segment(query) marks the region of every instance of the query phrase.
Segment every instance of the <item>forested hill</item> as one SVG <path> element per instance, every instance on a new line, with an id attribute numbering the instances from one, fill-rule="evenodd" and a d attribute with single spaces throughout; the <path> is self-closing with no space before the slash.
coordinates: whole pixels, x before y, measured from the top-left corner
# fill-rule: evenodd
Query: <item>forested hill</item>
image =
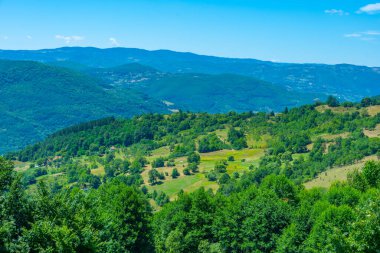
<path id="1" fill-rule="evenodd" d="M 254 111 L 280 111 L 287 107 L 294 107 L 313 102 L 316 98 L 323 100 L 327 97 L 324 94 L 295 92 L 268 82 L 245 76 L 229 74 L 222 74 L 216 75 L 193 73 L 166 73 L 137 63 L 133 63 L 111 68 L 101 68 L 89 69 L 86 72 L 93 76 L 101 79 L 114 86 L 129 88 L 145 94 L 158 100 L 166 101 L 172 108 L 195 112 L 222 113 L 233 111 L 239 112 Z"/>
<path id="2" fill-rule="evenodd" d="M 196 252 L 204 253 L 245 252 L 377 252 L 380 247 L 380 162 L 376 161 L 380 155 L 380 100 L 367 98 L 358 103 L 340 103 L 330 96 L 326 104 L 309 105 L 285 110 L 281 113 L 239 113 L 215 114 L 178 112 L 170 115 L 148 114 L 128 119 L 106 118 L 77 125 L 59 131 L 44 140 L 21 151 L 0 158 L 0 251 L 9 252 Z M 312 181 L 315 187 L 305 187 L 303 183 Z"/>
<path id="3" fill-rule="evenodd" d="M 59 129 L 81 122 L 108 116 L 117 116 L 128 117 L 149 112 L 168 112 L 164 104 L 137 92 L 124 89 L 120 90 L 105 83 L 100 80 L 78 72 L 63 68 L 50 66 L 36 62 L 18 61 L 0 61 L 0 89 L 2 96 L 0 103 L 0 153 L 7 151 L 21 148 L 38 140 Z"/>
<path id="4" fill-rule="evenodd" d="M 379 101 L 375 99 L 363 99 L 361 104 L 346 103 L 342 106 L 337 106 L 338 100 L 330 97 L 331 108 L 326 105 L 312 105 L 295 108 L 280 114 L 253 113 L 199 114 L 178 112 L 171 115 L 149 114 L 129 119 L 108 118 L 85 123 L 59 131 L 41 142 L 30 146 L 21 151 L 8 154 L 9 158 L 16 159 L 23 162 L 36 162 L 41 165 L 50 165 L 55 166 L 55 162 L 60 163 L 61 159 L 68 161 L 73 158 L 80 157 L 88 157 L 105 156 L 114 152 L 119 152 L 123 160 L 131 160 L 152 155 L 157 152 L 166 161 L 180 157 L 187 156 L 193 152 L 206 153 L 223 150 L 244 150 L 246 152 L 265 150 L 265 156 L 261 157 L 260 165 L 255 172 L 259 178 L 271 173 L 284 174 L 299 183 L 312 179 L 319 173 L 332 167 L 352 164 L 368 156 L 376 155 L 380 148 L 380 141 L 376 133 L 380 122 Z M 250 163 L 243 162 L 244 167 L 249 167 Z"/>
<path id="5" fill-rule="evenodd" d="M 226 74 L 220 75 L 167 73 L 136 63 L 127 64 L 110 68 L 92 68 L 69 62 L 58 62 L 46 64 L 27 61 L 0 61 L 0 88 L 4 97 L 0 103 L 0 140 L 2 144 L 0 148 L 0 153 L 7 151 L 19 149 L 56 131 L 70 125 L 104 117 L 112 116 L 124 118 L 151 112 L 169 113 L 178 109 L 195 112 L 223 113 L 230 111 L 279 111 L 286 107 L 293 107 L 312 102 L 315 98 L 324 99 L 324 94 L 306 93 L 299 93 L 259 80 L 250 77 Z"/>
<path id="6" fill-rule="evenodd" d="M 376 95 L 380 93 L 380 73 L 379 68 L 374 68 L 344 64 L 337 65 L 277 63 L 250 59 L 240 59 L 206 56 L 189 53 L 183 53 L 166 50 L 151 51 L 131 48 L 112 48 L 108 49 L 67 47 L 66 48 L 48 49 L 31 51 L 19 50 L 21 51 L 0 50 L 0 59 L 31 60 L 45 62 L 59 62 L 64 65 L 66 61 L 72 63 L 65 66 L 73 66 L 77 69 L 83 69 L 83 66 L 99 68 L 112 67 L 129 63 L 139 63 L 153 67 L 163 72 L 184 73 L 223 74 L 228 73 L 249 76 L 297 91 L 330 94 L 334 94 L 344 99 L 358 101 L 363 97 Z"/>

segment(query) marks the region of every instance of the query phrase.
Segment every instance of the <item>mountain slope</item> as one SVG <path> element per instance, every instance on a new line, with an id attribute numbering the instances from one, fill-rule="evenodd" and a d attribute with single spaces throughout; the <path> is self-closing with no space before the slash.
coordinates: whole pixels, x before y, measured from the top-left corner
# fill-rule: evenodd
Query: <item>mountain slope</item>
<path id="1" fill-rule="evenodd" d="M 309 64 L 289 64 L 268 62 L 251 59 L 239 59 L 205 56 L 188 53 L 182 53 L 165 50 L 150 51 L 138 49 L 124 48 L 99 49 L 95 48 L 73 48 L 65 48 L 31 51 L 12 51 L 0 50 L 0 58 L 5 59 L 33 60 L 45 62 L 74 62 L 92 67 L 112 67 L 128 63 L 139 63 L 151 66 L 165 72 L 182 73 L 194 73 L 217 74 L 229 73 L 249 76 L 264 80 L 289 89 L 307 92 L 312 92 L 328 94 L 335 94 L 343 99 L 352 100 L 358 100 L 363 97 L 376 95 L 380 93 L 380 72 L 379 68 L 372 68 L 345 64 L 337 65 Z"/>
<path id="2" fill-rule="evenodd" d="M 285 89 L 266 82 L 248 77 L 228 74 L 218 75 L 194 74 L 170 74 L 165 76 L 155 78 L 135 84 L 131 84 L 130 87 L 150 95 L 154 98 L 174 103 L 173 107 L 177 107 L 184 110 L 196 111 L 200 112 L 223 113 L 230 111 L 235 111 L 239 112 L 248 111 L 280 111 L 287 107 L 292 107 L 311 102 L 319 96 L 315 94 L 299 94 L 295 92 L 290 92 Z M 325 97 L 318 97 L 323 99 Z"/>
<path id="3" fill-rule="evenodd" d="M 2 96 L 0 103 L 0 153 L 10 150 L 19 148 L 40 139 L 56 130 L 76 123 L 108 116 L 117 116 L 130 117 L 137 114 L 152 112 L 167 112 L 165 105 L 136 92 L 125 89 L 120 90 L 105 84 L 98 80 L 83 74 L 62 68 L 54 67 L 34 62 L 12 61 L 0 61 L 0 92 Z"/>
<path id="4" fill-rule="evenodd" d="M 130 88 L 138 91 L 156 99 L 163 101 L 170 105 L 172 109 L 179 109 L 199 112 L 222 113 L 233 111 L 243 112 L 244 111 L 280 111 L 287 107 L 292 107 L 307 103 L 312 103 L 314 99 L 325 99 L 324 94 L 308 93 L 300 93 L 288 90 L 270 83 L 245 76 L 230 74 L 224 74 L 214 75 L 194 73 L 178 73 L 174 74 L 161 72 L 155 69 L 137 63 L 133 63 L 111 68 L 97 68 L 86 72 L 101 79 L 108 84 L 113 86 Z"/>

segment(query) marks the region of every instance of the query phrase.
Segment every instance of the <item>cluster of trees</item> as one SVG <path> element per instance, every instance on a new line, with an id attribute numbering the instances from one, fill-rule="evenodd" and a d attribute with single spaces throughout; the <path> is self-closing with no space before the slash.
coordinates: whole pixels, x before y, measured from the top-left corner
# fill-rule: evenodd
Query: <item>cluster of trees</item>
<path id="1" fill-rule="evenodd" d="M 11 153 L 6 157 L 11 158 L 16 158 L 21 161 L 35 161 L 40 158 L 47 159 L 48 164 L 52 162 L 52 158 L 56 156 L 70 157 L 74 157 L 82 155 L 101 155 L 105 154 L 113 147 L 128 147 L 135 144 L 144 144 L 148 151 L 164 146 L 170 146 L 173 152 L 172 156 L 177 157 L 187 155 L 195 150 L 195 145 L 194 141 L 198 136 L 210 133 L 218 129 L 223 129 L 227 125 L 234 127 L 238 126 L 247 119 L 254 116 L 254 113 L 207 114 L 205 113 L 199 114 L 179 112 L 166 117 L 158 114 L 147 114 L 129 119 L 115 119 L 111 118 L 90 122 L 63 130 L 50 136 L 42 142 L 30 146 L 19 152 Z M 216 144 L 219 148 L 220 143 Z M 213 141 L 217 141 L 214 137 Z"/>
<path id="2" fill-rule="evenodd" d="M 380 246 L 379 235 L 380 220 L 379 215 L 380 209 L 380 163 L 370 162 L 363 168 L 363 172 L 356 172 L 351 175 L 348 183 L 336 183 L 327 191 L 318 188 L 306 190 L 287 179 L 284 175 L 278 176 L 272 175 L 265 178 L 260 182 L 256 181 L 250 173 L 245 175 L 240 179 L 231 179 L 230 185 L 224 185 L 217 194 L 202 189 L 190 195 L 180 194 L 178 200 L 165 205 L 162 210 L 155 215 L 153 223 L 155 247 L 157 252 L 376 252 Z"/>
<path id="3" fill-rule="evenodd" d="M 234 129 L 236 128 L 230 128 L 228 134 L 228 140 L 231 144 L 232 148 L 238 150 L 249 147 L 247 145 L 247 144 L 244 131 L 238 130 Z"/>
<path id="4" fill-rule="evenodd" d="M 77 187 L 65 188 L 54 192 L 45 183 L 39 183 L 36 192 L 26 191 L 22 184 L 20 175 L 13 171 L 13 163 L 0 157 L 0 250 L 4 252 L 247 252 L 376 252 L 380 247 L 380 230 L 380 162 L 368 162 L 361 171 L 353 172 L 346 183 L 338 182 L 326 191 L 318 188 L 307 190 L 295 184 L 284 176 L 269 175 L 259 182 L 254 176 L 253 172 L 245 174 L 240 178 L 232 178 L 216 193 L 202 189 L 190 194 L 180 192 L 177 200 L 170 202 L 164 193 L 152 192 L 157 204 L 163 206 L 159 212 L 153 213 L 146 194 L 138 188 L 129 186 L 118 177 L 104 183 L 97 189 L 81 190 Z"/>
<path id="5" fill-rule="evenodd" d="M 226 146 L 226 144 L 221 141 L 218 136 L 214 133 L 210 134 L 209 134 L 201 139 L 199 142 L 198 150 L 200 153 L 204 153 L 216 151 L 224 149 Z"/>
<path id="6" fill-rule="evenodd" d="M 85 191 L 75 188 L 66 188 L 56 192 L 51 191 L 49 187 L 43 183 L 39 183 L 36 191 L 31 193 L 23 188 L 20 175 L 14 171 L 12 163 L 0 157 L 0 251 L 5 252 L 151 252 L 154 248 L 150 238 L 150 220 L 152 216 L 151 208 L 144 194 L 136 188 L 127 186 L 124 182 L 117 179 L 108 182 L 97 189 Z"/>
<path id="7" fill-rule="evenodd" d="M 380 155 L 380 138 L 367 138 L 362 129 L 374 129 L 380 122 L 380 114 L 371 117 L 365 113 L 356 112 L 341 114 L 334 113 L 330 110 L 318 113 L 315 104 L 287 110 L 281 114 L 252 113 L 198 114 L 181 112 L 166 116 L 149 114 L 127 120 L 108 118 L 83 124 L 62 130 L 43 141 L 18 152 L 8 154 L 7 158 L 33 162 L 32 168 L 22 173 L 14 173 L 11 162 L 0 157 L 0 251 L 13 252 L 68 251 L 107 252 L 315 252 L 375 252 L 379 247 L 379 184 L 380 164 L 371 162 L 366 164 L 362 171 L 351 174 L 347 183 L 337 183 L 327 191 L 319 189 L 307 190 L 302 188 L 301 183 L 334 166 L 352 164 L 369 155 Z M 183 175 L 191 175 L 199 172 L 200 156 L 197 152 L 209 152 L 227 148 L 242 149 L 247 147 L 247 134 L 259 142 L 264 135 L 268 137 L 268 148 L 258 167 L 250 166 L 250 172 L 242 175 L 226 173 L 228 161 L 234 161 L 233 157 L 217 162 L 213 170 L 206 175 L 208 180 L 218 182 L 220 186 L 218 193 L 201 190 L 191 194 L 180 193 L 177 201 L 169 202 L 169 197 L 163 192 L 149 192 L 143 184 L 141 173 L 148 162 L 144 157 L 152 150 L 165 146 L 170 147 L 170 155 L 152 160 L 152 169 L 148 173 L 148 180 L 151 185 L 158 184 L 168 176 L 175 178 L 181 175 L 175 167 L 174 158 L 186 156 L 188 165 L 183 170 Z M 367 98 L 357 104 L 344 103 L 344 106 L 364 107 L 380 103 L 377 98 Z M 61 176 L 49 183 L 37 183 L 42 176 L 54 173 Z M 227 142 L 222 141 L 214 132 L 219 129 L 228 129 Z M 153 214 L 148 198 L 152 199 L 163 209 Z M 105 175 L 100 177 L 90 172 L 99 166 L 104 167 Z M 327 133 L 332 135 L 345 133 L 344 137 L 325 139 L 317 137 Z M 128 159 L 120 159 L 115 156 L 115 150 L 128 153 Z M 81 163 L 76 157 L 86 155 L 91 161 Z M 337 106 L 340 102 L 330 97 L 327 105 Z M 173 168 L 165 174 L 159 170 L 165 166 Z M 32 189 L 27 187 L 32 184 L 38 184 Z"/>

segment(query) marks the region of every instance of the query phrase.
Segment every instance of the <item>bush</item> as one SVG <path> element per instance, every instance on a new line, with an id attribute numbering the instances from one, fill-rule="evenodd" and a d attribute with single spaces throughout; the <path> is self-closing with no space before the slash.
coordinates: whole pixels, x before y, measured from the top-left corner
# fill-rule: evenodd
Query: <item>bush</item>
<path id="1" fill-rule="evenodd" d="M 192 163 L 188 165 L 187 168 L 187 170 L 188 168 L 191 172 L 196 173 L 199 171 L 198 166 L 196 163 Z"/>
<path id="2" fill-rule="evenodd" d="M 220 177 L 219 180 L 219 184 L 224 184 L 228 183 L 229 179 L 230 181 L 230 177 L 227 173 L 223 173 Z"/>
<path id="3" fill-rule="evenodd" d="M 183 171 L 184 175 L 191 175 L 190 169 L 189 168 L 185 168 Z"/>
<path id="4" fill-rule="evenodd" d="M 213 171 L 209 172 L 207 175 L 207 179 L 210 181 L 216 181 L 217 180 L 217 176 L 215 172 Z"/>
<path id="5" fill-rule="evenodd" d="M 173 179 L 174 177 L 174 179 L 177 178 L 179 175 L 180 177 L 180 174 L 176 168 L 174 168 L 171 175 Z"/>
<path id="6" fill-rule="evenodd" d="M 164 158 L 160 157 L 156 159 L 152 162 L 152 167 L 155 168 L 165 167 L 164 166 L 165 161 Z"/>
<path id="7" fill-rule="evenodd" d="M 217 173 L 225 173 L 227 169 L 227 165 L 228 165 L 227 161 L 223 160 L 216 162 L 215 166 L 214 168 Z"/>

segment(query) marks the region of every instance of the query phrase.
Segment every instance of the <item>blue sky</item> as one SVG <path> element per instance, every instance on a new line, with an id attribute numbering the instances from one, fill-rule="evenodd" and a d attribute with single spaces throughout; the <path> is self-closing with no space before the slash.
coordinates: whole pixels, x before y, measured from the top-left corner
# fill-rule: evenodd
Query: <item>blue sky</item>
<path id="1" fill-rule="evenodd" d="M 94 46 L 103 48 L 119 46 L 149 49 L 166 49 L 210 55 L 268 60 L 284 62 L 347 63 L 374 66 L 380 66 L 380 0 L 225 0 L 150 0 L 0 0 L 0 49 L 31 49 L 52 48 L 66 46 Z"/>

